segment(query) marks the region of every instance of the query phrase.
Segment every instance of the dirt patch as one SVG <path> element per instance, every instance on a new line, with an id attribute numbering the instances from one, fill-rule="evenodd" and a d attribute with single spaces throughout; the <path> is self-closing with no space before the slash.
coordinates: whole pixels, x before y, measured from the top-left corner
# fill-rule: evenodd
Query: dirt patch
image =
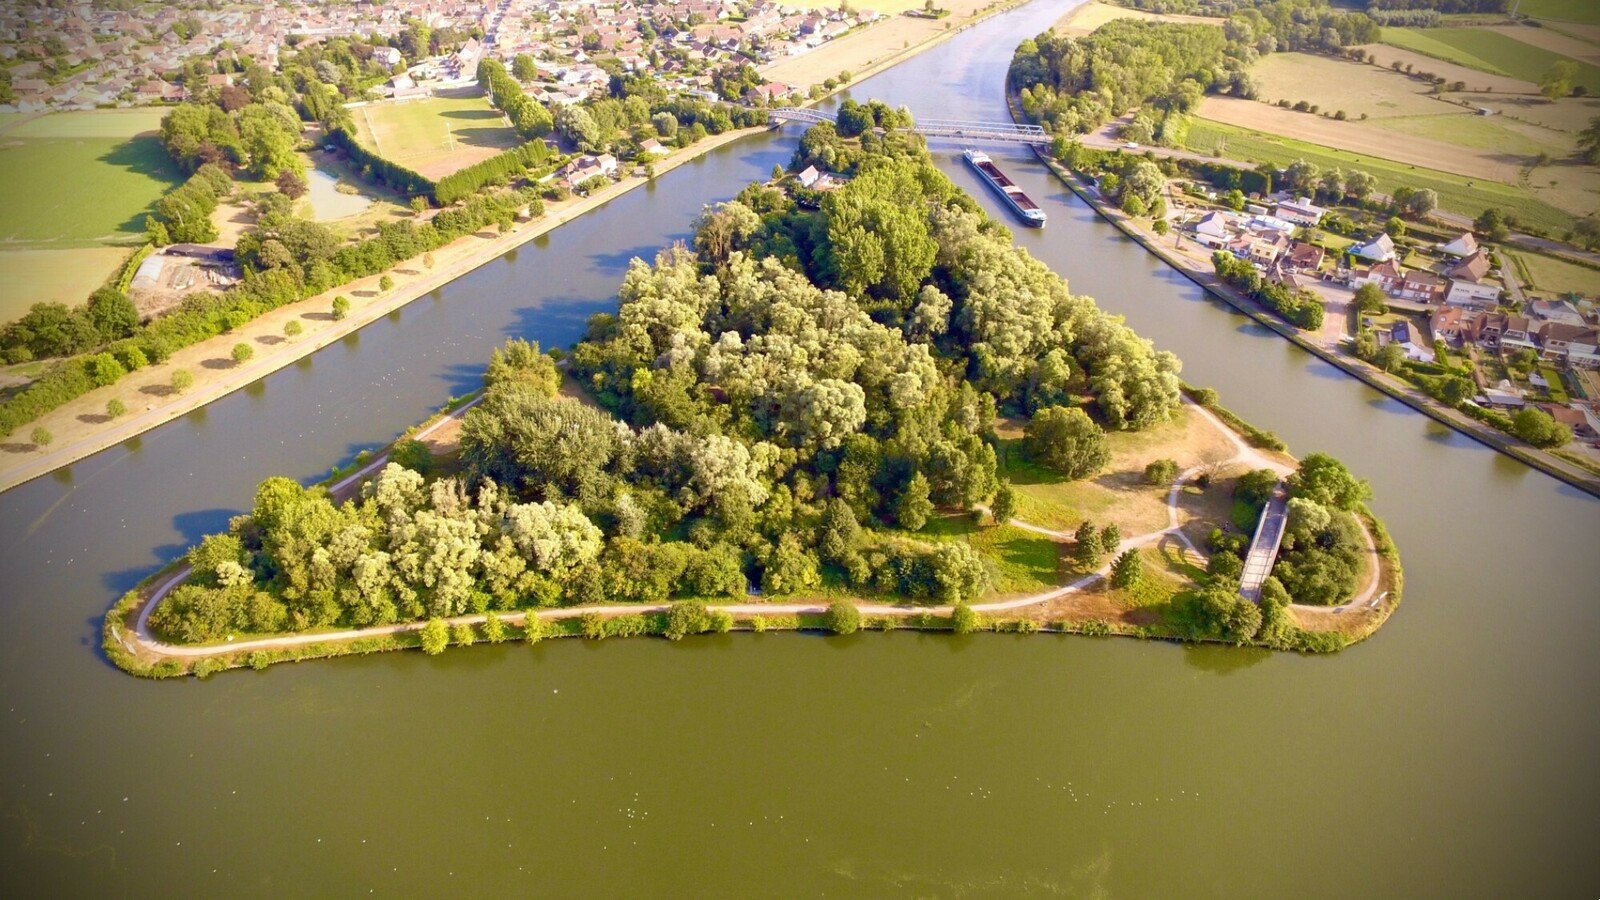
<path id="1" fill-rule="evenodd" d="M 1506 183 L 1515 183 L 1520 167 L 1526 162 L 1522 157 L 1415 137 L 1397 139 L 1396 135 L 1366 123 L 1334 120 L 1243 99 L 1213 96 L 1205 99 L 1197 112 L 1203 118 L 1236 126 L 1280 135 L 1333 148 L 1371 155 L 1419 167 Z M 1469 112 L 1462 110 L 1460 115 L 1471 116 Z"/>
<path id="2" fill-rule="evenodd" d="M 844 71 L 849 71 L 859 78 L 868 67 L 879 65 L 911 48 L 962 27 L 988 7 L 996 5 L 994 0 L 948 0 L 940 5 L 950 11 L 950 16 L 937 20 L 901 15 L 891 16 L 846 36 L 827 43 L 805 53 L 769 64 L 760 70 L 765 77 L 803 91 Z"/>
<path id="3" fill-rule="evenodd" d="M 1092 2 L 1079 7 L 1058 21 L 1054 28 L 1062 33 L 1076 37 L 1089 34 L 1110 21 L 1128 18 L 1150 21 L 1189 23 L 1220 24 L 1223 20 L 1219 18 L 1172 14 L 1156 14 L 1099 2 Z"/>

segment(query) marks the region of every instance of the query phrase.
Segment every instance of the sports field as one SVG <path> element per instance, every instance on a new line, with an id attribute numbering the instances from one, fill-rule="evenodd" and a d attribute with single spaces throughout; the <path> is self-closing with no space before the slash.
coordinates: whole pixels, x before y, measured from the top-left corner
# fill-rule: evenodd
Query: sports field
<path id="1" fill-rule="evenodd" d="M 436 179 L 518 145 L 521 141 L 501 113 L 493 108 L 478 90 L 471 89 L 413 100 L 387 101 L 354 108 L 350 110 L 362 142 L 384 158 L 406 166 L 429 178 Z"/>
<path id="2" fill-rule="evenodd" d="M 1515 39 L 1495 30 L 1479 28 L 1385 28 L 1382 32 L 1383 42 L 1469 67 L 1536 83 L 1559 61 L 1569 58 L 1543 48 Z M 1585 87 L 1590 94 L 1600 94 L 1600 67 L 1578 60 L 1572 60 L 1579 68 L 1573 84 Z"/>
<path id="3" fill-rule="evenodd" d="M 1302 158 L 1323 168 L 1361 169 L 1376 177 L 1379 192 L 1387 192 L 1398 186 L 1435 189 L 1443 209 L 1473 218 L 1490 206 L 1511 212 L 1523 221 L 1559 233 L 1570 227 L 1574 216 L 1543 201 L 1521 187 L 1414 166 L 1364 154 L 1333 149 L 1303 141 L 1198 118 L 1190 126 L 1185 146 L 1199 153 L 1213 153 L 1230 158 L 1283 166 Z"/>

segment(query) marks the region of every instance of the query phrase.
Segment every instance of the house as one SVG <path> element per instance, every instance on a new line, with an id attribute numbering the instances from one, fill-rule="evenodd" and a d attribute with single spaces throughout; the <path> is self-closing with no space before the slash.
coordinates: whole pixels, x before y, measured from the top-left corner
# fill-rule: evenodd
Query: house
<path id="1" fill-rule="evenodd" d="M 1586 366 L 1586 361 L 1596 356 L 1596 348 L 1600 341 L 1600 329 L 1555 322 L 1547 322 L 1536 327 L 1534 334 L 1540 346 L 1540 355 L 1548 360 Z"/>
<path id="2" fill-rule="evenodd" d="M 1378 237 L 1366 243 L 1353 247 L 1350 252 L 1356 257 L 1377 262 L 1386 262 L 1394 259 L 1396 255 L 1396 250 L 1392 239 L 1386 234 L 1380 234 Z"/>
<path id="3" fill-rule="evenodd" d="M 1368 269 L 1357 270 L 1351 280 L 1351 287 L 1359 287 L 1367 283 L 1374 283 L 1387 294 L 1393 296 L 1399 295 L 1404 284 L 1405 276 L 1400 266 L 1392 260 L 1380 262 Z"/>
<path id="4" fill-rule="evenodd" d="M 1471 232 L 1464 232 L 1448 243 L 1438 245 L 1437 249 L 1442 253 L 1451 256 L 1461 258 L 1470 257 L 1480 252 L 1474 236 Z"/>
<path id="5" fill-rule="evenodd" d="M 1480 250 L 1446 267 L 1443 273 L 1450 283 L 1445 298 L 1446 303 L 1467 308 L 1490 309 L 1496 305 L 1502 289 L 1500 283 L 1488 277 L 1491 265 L 1486 253 Z"/>
<path id="6" fill-rule="evenodd" d="M 1463 339 L 1464 320 L 1469 314 L 1459 307 L 1443 306 L 1436 310 L 1430 315 L 1429 324 L 1430 332 L 1436 340 L 1442 340 L 1452 344 L 1459 344 Z"/>
<path id="7" fill-rule="evenodd" d="M 1208 247 L 1215 248 L 1223 246 L 1233 234 L 1232 219 L 1224 213 L 1214 211 L 1207 214 L 1198 221 L 1194 227 L 1196 241 Z"/>
<path id="8" fill-rule="evenodd" d="M 664 156 L 669 152 L 665 146 L 660 143 L 660 141 L 654 138 L 650 138 L 640 144 L 637 156 L 641 159 L 658 156 Z"/>
<path id="9" fill-rule="evenodd" d="M 588 180 L 597 176 L 610 176 L 617 170 L 618 162 L 616 158 L 608 153 L 599 156 L 585 155 L 563 167 L 557 174 L 563 178 L 569 188 L 575 189 Z"/>
<path id="10" fill-rule="evenodd" d="M 1580 327 L 1587 324 L 1582 315 L 1572 304 L 1561 300 L 1545 300 L 1537 299 L 1527 303 L 1527 311 L 1530 317 L 1549 322 L 1555 322 Z"/>
<path id="11" fill-rule="evenodd" d="M 1433 351 L 1419 343 L 1412 327 L 1409 322 L 1401 321 L 1393 324 L 1389 330 L 1377 334 L 1379 345 L 1396 344 L 1402 348 L 1406 359 L 1417 362 L 1433 362 L 1435 358 Z"/>
<path id="12" fill-rule="evenodd" d="M 397 48 L 391 47 L 377 47 L 373 53 L 373 59 L 390 68 L 399 64 L 402 60 L 402 54 Z"/>
<path id="13" fill-rule="evenodd" d="M 1314 273 L 1319 270 L 1325 255 L 1324 249 L 1317 245 L 1301 241 L 1294 241 L 1291 245 L 1285 261 L 1292 272 Z"/>
<path id="14" fill-rule="evenodd" d="M 1250 219 L 1248 227 L 1256 231 L 1267 230 L 1276 231 L 1286 235 L 1293 234 L 1297 227 L 1294 223 L 1282 218 L 1271 215 L 1257 214 Z"/>
<path id="15" fill-rule="evenodd" d="M 1404 275 L 1400 290 L 1401 298 L 1429 304 L 1441 303 L 1446 294 L 1449 283 L 1443 278 L 1434 274 L 1418 270 L 1414 270 Z"/>
<path id="16" fill-rule="evenodd" d="M 1275 211 L 1277 217 L 1300 225 L 1313 226 L 1319 223 L 1327 210 L 1312 203 L 1307 198 L 1298 197 L 1293 199 L 1278 202 Z"/>
<path id="17" fill-rule="evenodd" d="M 1582 411 L 1566 406 L 1549 403 L 1535 404 L 1552 417 L 1557 423 L 1567 426 L 1575 437 L 1587 440 L 1600 439 L 1600 431 L 1597 431 L 1592 415 L 1587 415 Z"/>
<path id="18" fill-rule="evenodd" d="M 1509 352 L 1525 348 L 1537 351 L 1539 349 L 1534 340 L 1529 321 L 1525 316 L 1505 316 L 1504 329 L 1499 337 L 1499 342 L 1502 349 Z"/>

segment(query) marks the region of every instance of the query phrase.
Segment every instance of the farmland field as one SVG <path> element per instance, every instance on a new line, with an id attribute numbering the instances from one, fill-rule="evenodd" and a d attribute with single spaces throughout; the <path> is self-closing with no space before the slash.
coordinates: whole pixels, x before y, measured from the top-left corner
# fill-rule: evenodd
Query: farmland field
<path id="1" fill-rule="evenodd" d="M 521 141 L 500 112 L 492 108 L 479 90 L 471 90 L 413 100 L 376 103 L 350 110 L 362 143 L 386 159 L 413 169 L 426 177 L 436 179 L 518 145 Z"/>
<path id="2" fill-rule="evenodd" d="M 100 287 L 130 253 L 130 249 L 118 247 L 92 247 L 75 249 L 30 250 L 0 249 L 0 324 L 11 322 L 20 317 L 36 302 L 59 302 L 72 306 L 82 303 L 92 291 Z"/>
<path id="3" fill-rule="evenodd" d="M 1512 38 L 1493 30 L 1470 28 L 1434 28 L 1428 29 L 1384 28 L 1383 42 L 1485 71 L 1536 83 L 1557 61 L 1567 58 L 1555 53 Z M 1591 94 L 1600 93 L 1600 67 L 1575 60 L 1579 70 L 1573 83 L 1584 86 Z"/>
<path id="4" fill-rule="evenodd" d="M 1593 23 L 1600 24 L 1600 5 L 1590 0 L 1522 0 L 1519 10 L 1522 14 L 1533 17 L 1582 23 Z"/>
<path id="5" fill-rule="evenodd" d="M 1146 21 L 1181 22 L 1221 24 L 1222 19 L 1189 15 L 1162 15 L 1100 2 L 1091 2 L 1077 8 L 1057 22 L 1054 28 L 1063 33 L 1075 36 L 1087 35 L 1107 23 L 1116 19 L 1131 18 Z"/>
<path id="6" fill-rule="evenodd" d="M 1197 118 L 1191 125 L 1185 146 L 1200 153 L 1222 152 L 1218 155 L 1281 166 L 1303 158 L 1326 169 L 1336 166 L 1348 170 L 1356 167 L 1376 177 L 1379 191 L 1387 192 L 1398 186 L 1435 189 L 1445 210 L 1472 217 L 1492 206 L 1512 213 L 1525 223 L 1559 233 L 1570 227 L 1572 215 L 1540 200 L 1521 187 L 1465 177 L 1347 151 L 1335 150 L 1306 142 Z"/>

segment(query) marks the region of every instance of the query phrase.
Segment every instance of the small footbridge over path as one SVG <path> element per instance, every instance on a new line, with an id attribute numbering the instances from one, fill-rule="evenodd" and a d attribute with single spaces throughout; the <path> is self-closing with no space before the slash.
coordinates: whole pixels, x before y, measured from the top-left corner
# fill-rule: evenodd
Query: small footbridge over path
<path id="1" fill-rule="evenodd" d="M 1050 138 L 1040 126 L 1005 122 L 979 122 L 931 119 L 918 119 L 911 130 L 930 138 L 947 138 L 976 143 L 1005 143 L 1035 145 L 1049 144 Z M 775 126 L 790 122 L 810 124 L 835 123 L 836 117 L 832 114 L 812 109 L 787 107 L 768 110 L 770 120 Z"/>
<path id="2" fill-rule="evenodd" d="M 1241 578 L 1240 595 L 1253 603 L 1259 603 L 1262 585 L 1272 569 L 1279 551 L 1287 520 L 1287 492 L 1284 484 L 1281 480 L 1275 487 L 1272 494 L 1261 515 L 1247 555 L 1245 559 Z"/>

